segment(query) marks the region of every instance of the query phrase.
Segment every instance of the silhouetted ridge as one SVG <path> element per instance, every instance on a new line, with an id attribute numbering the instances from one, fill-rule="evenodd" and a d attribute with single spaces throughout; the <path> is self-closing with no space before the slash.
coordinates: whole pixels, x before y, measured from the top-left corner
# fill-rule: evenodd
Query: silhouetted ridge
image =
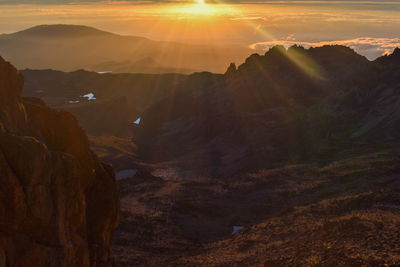
<path id="1" fill-rule="evenodd" d="M 359 68 L 366 64 L 370 63 L 365 57 L 358 54 L 351 48 L 339 45 L 325 46 L 306 49 L 300 46 L 295 45 L 286 49 L 282 46 L 275 46 L 268 50 L 263 56 L 256 54 L 251 55 L 244 63 L 238 67 L 239 72 L 258 72 L 267 69 L 278 70 L 284 72 L 292 71 L 298 69 L 304 72 L 309 71 L 309 76 L 313 70 L 314 75 L 318 75 L 318 71 L 321 79 L 323 74 L 332 75 L 326 72 L 334 72 L 351 71 L 354 67 Z"/>

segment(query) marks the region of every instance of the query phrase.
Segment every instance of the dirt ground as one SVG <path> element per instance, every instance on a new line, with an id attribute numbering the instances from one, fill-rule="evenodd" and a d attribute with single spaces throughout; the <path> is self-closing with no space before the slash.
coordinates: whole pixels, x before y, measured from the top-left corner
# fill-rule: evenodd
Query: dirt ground
<path id="1" fill-rule="evenodd" d="M 215 179 L 200 178 L 187 180 L 177 177 L 155 177 L 145 172 L 120 181 L 122 214 L 113 249 L 117 266 L 400 266 L 400 160 L 395 151 L 379 153 L 373 153 L 331 163 L 323 167 L 312 165 L 293 165 L 271 170 L 263 170 L 238 177 Z M 244 229 L 232 234 L 233 226 L 240 226 Z"/>

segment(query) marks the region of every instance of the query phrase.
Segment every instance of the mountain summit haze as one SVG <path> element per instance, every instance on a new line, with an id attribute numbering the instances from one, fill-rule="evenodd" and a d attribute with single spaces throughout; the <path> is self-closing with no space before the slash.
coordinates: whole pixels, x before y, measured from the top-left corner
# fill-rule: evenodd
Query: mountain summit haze
<path id="1" fill-rule="evenodd" d="M 123 36 L 99 30 L 91 27 L 76 25 L 42 25 L 10 34 L 4 34 L 0 36 L 0 53 L 20 69 L 50 69 L 70 71 L 82 69 L 97 71 L 164 73 L 186 73 L 206 70 L 216 72 L 223 72 L 227 64 L 232 61 L 241 61 L 251 52 L 250 48 L 235 45 L 227 46 L 209 45 L 205 46 L 172 42 L 163 42 L 150 40 L 146 38 L 133 36 Z M 150 57 L 152 65 L 147 62 Z"/>

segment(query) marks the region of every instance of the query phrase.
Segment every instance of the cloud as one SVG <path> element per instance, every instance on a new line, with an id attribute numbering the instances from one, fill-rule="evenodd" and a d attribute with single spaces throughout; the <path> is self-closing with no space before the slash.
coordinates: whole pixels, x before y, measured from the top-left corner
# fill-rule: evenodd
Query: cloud
<path id="1" fill-rule="evenodd" d="M 283 45 L 287 47 L 297 44 L 306 47 L 318 47 L 326 45 L 342 45 L 350 47 L 360 54 L 365 55 L 368 59 L 372 60 L 382 55 L 389 54 L 397 47 L 400 47 L 400 38 L 384 38 L 362 37 L 357 38 L 348 40 L 324 41 L 316 42 L 308 42 L 296 41 L 293 35 L 289 35 L 285 40 L 270 41 L 262 42 L 258 42 L 250 45 L 250 48 L 257 50 L 267 50 L 272 47 L 276 45 Z"/>
<path id="2" fill-rule="evenodd" d="M 266 18 L 258 16 L 247 17 L 243 17 L 243 16 L 241 17 L 232 18 L 229 20 L 238 21 L 252 21 L 257 20 L 266 21 Z"/>

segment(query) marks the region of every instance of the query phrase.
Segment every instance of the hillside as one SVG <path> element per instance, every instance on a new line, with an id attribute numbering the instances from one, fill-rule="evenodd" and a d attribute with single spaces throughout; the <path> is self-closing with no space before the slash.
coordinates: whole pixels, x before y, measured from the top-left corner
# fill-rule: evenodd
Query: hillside
<path id="1" fill-rule="evenodd" d="M 118 229 L 114 249 L 119 266 L 128 266 L 134 262 L 142 266 L 313 266 L 396 266 L 400 264 L 398 225 L 400 221 L 399 198 L 399 134 L 398 89 L 400 84 L 398 51 L 372 62 L 343 46 L 329 46 L 311 49 L 274 47 L 264 55 L 253 55 L 237 68 L 232 64 L 224 76 L 201 72 L 192 75 L 180 85 L 186 89 L 155 104 L 142 114 L 142 122 L 134 138 L 139 150 L 138 157 L 154 169 L 153 175 L 139 173 L 121 181 L 123 222 Z"/>
<path id="2" fill-rule="evenodd" d="M 287 50 L 282 47 L 274 47 L 264 55 L 252 55 L 236 69 L 233 65 L 225 75 L 216 75 L 208 73 L 192 74 L 181 86 L 186 89 L 180 93 L 169 97 L 147 109 L 142 116 L 142 124 L 135 138 L 142 156 L 152 162 L 168 162 L 184 169 L 204 171 L 216 176 L 236 174 L 241 171 L 253 170 L 262 167 L 275 167 L 289 162 L 300 163 L 312 161 L 325 162 L 337 157 L 342 157 L 343 151 L 355 149 L 362 144 L 387 143 L 396 142 L 398 125 L 397 93 L 399 84 L 398 62 L 391 65 L 381 64 L 379 59 L 373 63 L 348 48 L 339 46 L 328 46 L 306 50 L 300 47 L 292 47 Z M 397 56 L 395 52 L 388 60 Z M 161 118 L 158 114 L 165 114 Z"/>

